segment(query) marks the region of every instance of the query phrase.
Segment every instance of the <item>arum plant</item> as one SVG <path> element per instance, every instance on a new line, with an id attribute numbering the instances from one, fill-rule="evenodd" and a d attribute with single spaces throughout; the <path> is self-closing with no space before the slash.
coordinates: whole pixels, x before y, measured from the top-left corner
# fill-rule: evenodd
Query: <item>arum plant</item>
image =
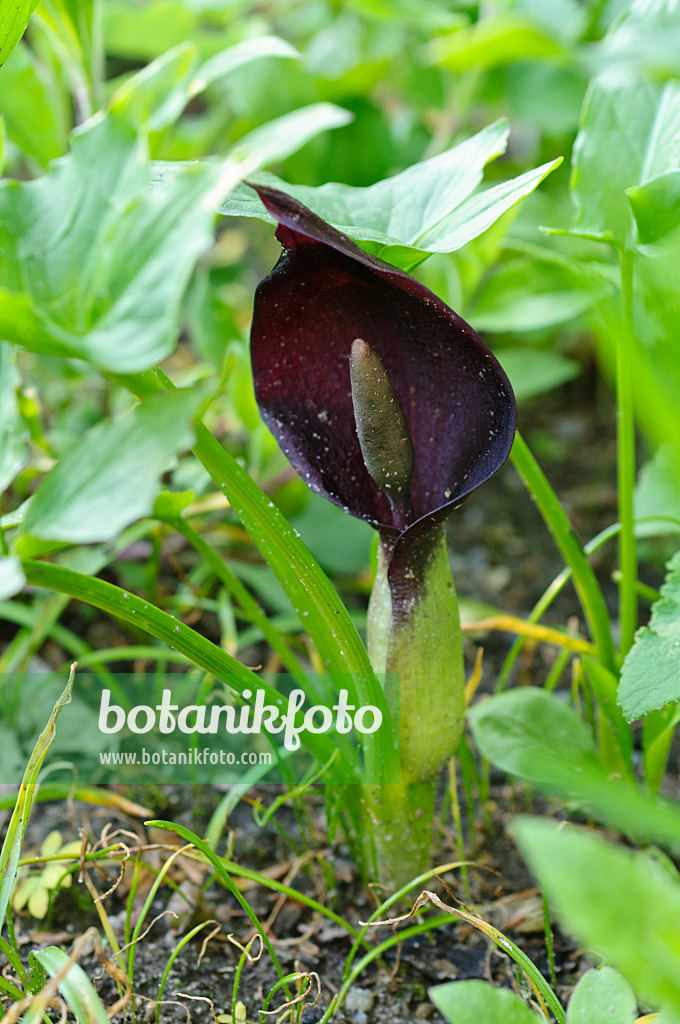
<path id="1" fill-rule="evenodd" d="M 288 458 L 312 489 L 376 528 L 379 536 L 378 567 L 368 615 L 368 653 L 375 671 L 385 674 L 387 707 L 400 724 L 400 781 L 365 787 L 381 882 L 399 885 L 427 867 L 438 773 L 460 741 L 464 708 L 464 672 L 457 600 L 446 549 L 445 525 L 454 508 L 501 467 L 509 455 L 515 432 L 515 401 L 507 376 L 472 328 L 434 294 L 403 271 L 366 252 L 296 200 L 269 186 L 253 185 L 269 213 L 275 218 L 283 253 L 272 273 L 260 284 L 256 293 L 251 342 L 255 394 L 263 417 Z"/>

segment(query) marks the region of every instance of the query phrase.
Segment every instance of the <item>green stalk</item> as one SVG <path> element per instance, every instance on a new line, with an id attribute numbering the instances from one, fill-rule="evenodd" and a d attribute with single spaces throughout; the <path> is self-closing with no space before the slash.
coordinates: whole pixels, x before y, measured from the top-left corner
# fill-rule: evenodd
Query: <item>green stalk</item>
<path id="1" fill-rule="evenodd" d="M 609 616 L 600 586 L 582 548 L 554 491 L 523 438 L 517 432 L 511 454 L 512 462 L 533 498 L 566 563 L 571 570 L 576 590 L 594 642 L 597 648 L 600 662 L 612 671 L 616 671 L 616 658 L 611 632 Z"/>
<path id="2" fill-rule="evenodd" d="M 555 578 L 535 605 L 527 619 L 528 623 L 538 623 L 552 603 L 573 576 L 572 570 L 567 565 Z M 511 670 L 527 639 L 525 636 L 519 636 L 514 642 L 504 662 L 498 677 L 495 692 L 502 692 L 507 684 Z M 606 528 L 585 544 L 583 550 L 585 555 L 590 555 L 610 539 L 618 535 L 620 528 L 620 524 L 615 524 Z"/>
<path id="3" fill-rule="evenodd" d="M 399 722 L 400 781 L 366 789 L 369 812 L 376 823 L 374 836 L 380 881 L 387 886 L 402 885 L 428 866 L 438 774 L 457 749 L 463 726 L 465 681 L 457 598 L 450 569 L 443 526 L 438 526 L 405 555 L 382 540 L 377 575 L 368 615 L 368 648 L 376 671 L 386 671 L 386 698 L 392 719 Z"/>
<path id="4" fill-rule="evenodd" d="M 622 661 L 631 648 L 638 623 L 637 566 L 637 551 L 634 530 L 634 512 L 633 501 L 636 465 L 634 403 L 634 361 L 633 254 L 629 249 L 620 253 L 622 319 L 621 330 L 617 332 L 616 345 L 617 439 L 618 515 L 621 528 L 619 539 L 619 559 L 621 574 L 619 598 L 620 629 L 621 633 L 620 652 Z"/>

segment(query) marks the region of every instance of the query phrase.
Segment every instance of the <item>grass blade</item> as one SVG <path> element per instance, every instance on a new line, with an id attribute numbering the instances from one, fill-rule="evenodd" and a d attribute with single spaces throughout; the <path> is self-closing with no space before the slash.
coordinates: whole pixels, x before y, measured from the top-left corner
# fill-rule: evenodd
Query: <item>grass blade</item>
<path id="1" fill-rule="evenodd" d="M 76 664 L 73 663 L 66 686 L 56 703 L 45 728 L 38 739 L 27 765 L 0 855 L 0 931 L 4 923 L 25 832 L 33 803 L 38 776 L 46 755 L 56 735 L 56 720 L 61 710 L 66 704 L 70 703 Z"/>

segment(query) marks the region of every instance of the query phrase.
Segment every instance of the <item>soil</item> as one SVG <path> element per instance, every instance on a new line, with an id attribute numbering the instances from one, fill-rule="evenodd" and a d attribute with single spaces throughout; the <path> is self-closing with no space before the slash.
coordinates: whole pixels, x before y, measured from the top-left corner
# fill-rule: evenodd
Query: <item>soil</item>
<path id="1" fill-rule="evenodd" d="M 178 925 L 170 915 L 161 916 L 137 944 L 134 969 L 135 991 L 144 998 L 137 1005 L 137 1021 L 152 1020 L 160 975 L 183 933 L 204 919 L 219 922 L 222 928 L 201 956 L 201 942 L 209 927 L 181 951 L 168 978 L 161 1019 L 168 1024 L 187 1021 L 212 1021 L 211 1003 L 218 1017 L 230 1013 L 234 978 L 241 951 L 225 938 L 230 932 L 243 943 L 253 934 L 250 923 L 232 895 L 213 882 L 199 898 L 195 864 L 179 857 L 171 877 L 197 904 L 192 914 L 164 888 L 153 905 L 147 922 L 172 909 L 181 915 Z M 429 987 L 449 981 L 479 978 L 524 992 L 512 960 L 480 932 L 452 919 L 451 924 L 401 942 L 364 970 L 335 1019 L 340 1024 L 408 1023 L 422 1019 L 441 1024 L 444 1020 L 427 997 Z M 479 826 L 470 874 L 471 903 L 458 870 L 427 884 L 447 903 L 459 907 L 459 900 L 513 939 L 549 978 L 540 895 L 504 830 L 507 818 L 528 806 L 520 788 L 500 783 L 492 788 L 491 821 Z M 362 884 L 345 846 L 323 847 L 323 801 L 319 794 L 306 799 L 312 822 L 302 830 L 290 806 L 278 811 L 279 825 L 304 853 L 296 871 L 295 854 L 274 825 L 255 826 L 249 805 L 241 802 L 228 823 L 236 860 L 254 870 L 271 871 L 294 888 L 332 907 L 354 925 L 371 915 L 377 900 Z M 317 1005 L 304 1008 L 301 1024 L 316 1024 L 340 984 L 351 942 L 344 930 L 291 899 L 280 902 L 277 893 L 253 886 L 244 895 L 261 920 L 271 922 L 269 933 L 284 972 L 317 972 L 322 990 Z M 29 917 L 17 918 L 18 939 L 23 952 L 53 943 L 69 946 L 72 939 L 99 921 L 82 886 L 75 886 L 56 897 L 47 922 L 37 926 Z M 88 811 L 81 803 L 74 806 L 71 820 L 63 803 L 40 805 L 29 830 L 27 846 L 37 846 L 48 832 L 57 827 L 64 835 L 77 834 L 77 825 L 96 837 L 115 817 L 99 808 Z M 192 792 L 189 787 L 174 787 L 162 794 L 162 804 L 148 809 L 201 833 L 220 794 Z M 259 1019 L 257 1011 L 278 977 L 266 953 L 255 964 L 246 964 L 238 988 L 250 1020 Z M 571 942 L 553 929 L 558 993 L 567 994 L 587 965 Z M 79 960 L 108 1006 L 118 999 L 116 986 L 91 953 Z M 128 880 L 104 904 L 121 945 Z M 444 837 L 435 859 L 440 863 L 457 859 L 451 835 Z M 142 873 L 133 918 L 140 909 L 153 876 Z M 102 877 L 89 873 L 101 893 L 115 880 L 115 868 Z M 390 910 L 395 916 L 407 913 L 418 889 Z M 169 853 L 150 849 L 144 859 L 157 867 Z M 169 833 L 145 832 L 147 842 L 169 844 Z M 393 929 L 384 926 L 375 932 L 378 942 L 388 937 Z M 124 1011 L 115 1019 L 132 1022 L 132 1014 Z M 131 822 L 121 818 L 118 824 L 130 831 Z M 305 859 L 304 852 L 312 848 L 317 856 Z M 330 877 L 337 891 L 328 891 Z"/>
<path id="2" fill-rule="evenodd" d="M 451 519 L 450 546 L 460 597 L 486 602 L 516 615 L 525 615 L 562 567 L 561 559 L 515 471 L 509 466 L 469 500 Z M 452 918 L 450 924 L 395 945 L 365 970 L 334 1020 L 341 1024 L 411 1023 L 419 1020 L 444 1021 L 426 995 L 431 986 L 455 979 L 480 978 L 527 993 L 512 961 L 480 932 Z M 520 423 L 584 541 L 616 519 L 614 412 L 610 397 L 581 381 L 546 399 L 536 400 L 520 412 Z M 475 810 L 477 821 L 464 823 L 470 867 L 468 892 L 460 870 L 429 884 L 447 904 L 462 900 L 519 944 L 549 979 L 541 897 L 505 831 L 508 819 L 517 811 L 555 812 L 516 784 L 492 776 L 491 801 Z M 259 871 L 272 871 L 280 880 L 330 906 L 354 925 L 372 913 L 377 898 L 363 886 L 344 846 L 327 844 L 321 795 L 308 796 L 306 821 L 286 804 L 276 813 L 277 825 L 256 826 L 250 804 L 241 802 L 227 822 L 232 860 Z M 198 902 L 193 915 L 178 922 L 181 931 L 211 917 L 221 924 L 221 934 L 210 941 L 198 965 L 204 931 L 177 956 L 166 987 L 162 1021 L 206 1021 L 231 1012 L 232 991 L 240 950 L 225 938 L 231 931 L 242 943 L 250 936 L 250 924 L 232 895 L 213 882 L 198 900 L 196 865 L 180 857 L 175 865 L 173 881 Z M 302 1024 L 316 1024 L 340 984 L 350 942 L 345 932 L 327 919 L 318 919 L 303 905 L 257 886 L 244 893 L 262 920 L 267 921 L 284 972 L 317 972 L 322 987 L 319 1002 L 304 1009 Z M 82 828 L 96 837 L 112 820 L 152 842 L 172 843 L 170 833 L 145 834 L 140 825 L 103 809 L 63 803 L 38 805 L 25 842 L 32 849 L 55 827 L 69 840 Z M 23 951 L 48 942 L 65 943 L 99 920 L 76 884 L 55 899 L 48 921 L 39 926 L 26 915 L 16 920 Z M 166 820 L 179 821 L 200 834 L 221 794 L 207 789 L 196 793 L 189 786 L 127 794 Z M 172 918 L 164 915 L 138 943 L 135 959 L 135 991 L 153 1001 L 164 966 L 180 939 Z M 259 1008 L 277 977 L 267 954 L 244 968 L 239 989 L 249 1019 L 259 1019 Z M 565 996 L 588 964 L 573 944 L 554 927 L 557 993 Z M 465 641 L 470 662 L 478 642 L 484 645 L 483 688 L 490 689 L 513 637 L 500 633 Z M 549 648 L 535 647 L 521 660 L 512 682 L 542 683 L 554 655 Z M 118 998 L 117 988 L 92 955 L 81 961 L 108 1005 Z M 561 625 L 580 614 L 572 589 L 565 587 L 546 619 Z M 613 609 L 617 594 L 610 578 L 616 552 L 608 545 L 593 560 Z M 115 931 L 123 933 L 127 880 L 104 903 Z M 440 830 L 434 862 L 445 863 L 459 856 L 449 827 Z M 163 887 L 148 919 L 184 904 Z M 153 876 L 143 871 L 135 906 L 138 911 Z M 154 1017 L 152 1001 L 137 1006 L 137 1021 Z M 91 874 L 99 893 L 111 886 L 115 872 L 104 878 Z M 396 915 L 407 913 L 410 905 L 404 900 L 390 911 Z M 272 788 L 262 787 L 254 796 L 270 801 Z M 159 865 L 161 851 L 151 849 L 145 857 Z M 374 933 L 379 942 L 392 933 L 386 926 Z M 128 1009 L 115 1019 L 132 1020 Z M 651 585 L 660 582 L 649 569 Z"/>

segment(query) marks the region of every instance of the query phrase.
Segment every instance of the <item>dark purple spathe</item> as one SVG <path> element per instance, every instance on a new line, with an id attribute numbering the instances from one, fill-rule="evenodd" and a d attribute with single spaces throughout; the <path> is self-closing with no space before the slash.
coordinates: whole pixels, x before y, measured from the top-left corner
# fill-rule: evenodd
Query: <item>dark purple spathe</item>
<path id="1" fill-rule="evenodd" d="M 290 460 L 309 486 L 353 514 L 374 524 L 386 538 L 419 538 L 502 466 L 510 452 L 515 430 L 515 400 L 505 372 L 471 327 L 429 290 L 402 271 L 369 254 L 290 196 L 265 186 L 253 185 L 278 225 L 276 235 L 284 250 L 273 272 L 259 284 L 256 294 L 251 340 L 255 393 L 263 418 Z M 352 343 L 357 337 L 367 342 L 382 360 L 408 425 L 414 449 L 414 468 L 411 487 L 414 514 L 404 529 L 394 526 L 391 501 L 366 470 L 357 434 L 350 384 L 349 359 Z"/>

